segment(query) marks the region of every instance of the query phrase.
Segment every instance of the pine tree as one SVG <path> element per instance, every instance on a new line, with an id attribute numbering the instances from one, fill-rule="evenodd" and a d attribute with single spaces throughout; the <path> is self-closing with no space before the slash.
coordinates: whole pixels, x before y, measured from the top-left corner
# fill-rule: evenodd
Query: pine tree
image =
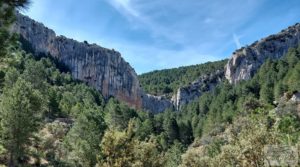
<path id="1" fill-rule="evenodd" d="M 168 139 L 168 143 L 171 144 L 174 142 L 172 141 L 179 139 L 179 128 L 175 119 L 176 118 L 167 118 L 164 120 L 163 127 L 163 128 L 166 134 Z"/>
<path id="2" fill-rule="evenodd" d="M 74 125 L 68 134 L 65 142 L 69 151 L 69 158 L 71 162 L 76 166 L 95 166 L 96 162 L 96 156 L 100 148 L 99 146 L 102 137 L 106 128 L 103 117 L 101 111 L 96 109 L 90 108 L 86 108 L 83 112 L 77 119 Z"/>
<path id="3" fill-rule="evenodd" d="M 23 159 L 26 155 L 27 151 L 27 147 L 30 143 L 30 140 L 34 132 L 38 130 L 40 122 L 41 112 L 43 106 L 43 102 L 41 94 L 37 91 L 32 88 L 31 84 L 27 82 L 22 79 L 18 79 L 14 85 L 11 88 L 5 89 L 3 94 L 1 98 L 0 108 L 1 122 L 1 137 L 4 147 L 8 150 L 9 154 L 9 166 L 13 166 L 17 165 L 19 161 Z"/>
<path id="4" fill-rule="evenodd" d="M 0 3 L 0 57 L 2 58 L 8 54 L 9 52 L 10 47 L 16 40 L 15 41 L 15 36 L 11 34 L 8 30 L 10 25 L 12 24 L 15 19 L 14 14 L 16 8 L 23 9 L 21 8 L 26 8 L 29 3 L 29 1 L 27 0 L 1 0 Z"/>

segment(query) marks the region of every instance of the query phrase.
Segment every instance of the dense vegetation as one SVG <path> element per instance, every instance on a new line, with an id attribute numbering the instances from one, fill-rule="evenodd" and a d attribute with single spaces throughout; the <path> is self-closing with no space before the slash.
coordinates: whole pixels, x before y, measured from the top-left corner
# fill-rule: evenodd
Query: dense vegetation
<path id="1" fill-rule="evenodd" d="M 197 100 L 183 107 L 179 113 L 171 110 L 155 115 L 141 111 L 137 111 L 114 99 L 104 99 L 99 92 L 78 81 L 73 80 L 68 72 L 60 69 L 56 61 L 45 57 L 37 58 L 24 51 L 14 35 L 9 34 L 6 27 L 1 27 L 0 40 L 2 49 L 0 60 L 0 165 L 17 166 L 67 166 L 132 167 L 157 167 L 164 166 L 168 167 L 235 166 L 263 166 L 267 156 L 263 151 L 265 145 L 280 145 L 295 146 L 299 145 L 300 126 L 299 115 L 299 105 L 289 100 L 292 95 L 300 90 L 300 48 L 291 48 L 288 54 L 279 60 L 268 60 L 251 80 L 235 85 L 230 85 L 226 81 L 218 85 L 214 92 L 206 93 Z M 209 63 L 200 68 L 200 75 L 223 67 L 225 62 L 221 61 L 216 63 Z M 187 70 L 175 85 L 190 82 L 188 75 L 196 77 L 197 72 L 190 74 Z M 13 1 L 4 1 L 10 4 L 10 11 L 17 6 L 24 6 Z M 13 14 L 0 16 L 2 20 L 12 20 Z M 168 78 L 165 73 L 162 78 Z M 0 1 L 1 8 L 4 2 Z M 151 81 L 150 86 L 155 86 Z"/>
<path id="2" fill-rule="evenodd" d="M 174 93 L 176 92 L 179 87 L 187 85 L 198 79 L 199 77 L 203 75 L 207 75 L 217 71 L 218 70 L 223 70 L 227 61 L 228 60 L 221 60 L 223 61 L 209 62 L 202 64 L 189 66 L 163 70 L 146 73 L 139 76 L 139 80 L 141 85 L 146 92 L 150 94 L 157 95 L 166 95 L 170 96 Z"/>

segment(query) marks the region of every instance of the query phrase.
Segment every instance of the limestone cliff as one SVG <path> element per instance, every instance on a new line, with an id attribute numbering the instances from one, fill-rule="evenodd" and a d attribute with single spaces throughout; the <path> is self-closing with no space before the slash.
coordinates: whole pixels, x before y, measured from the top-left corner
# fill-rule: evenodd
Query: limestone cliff
<path id="1" fill-rule="evenodd" d="M 144 108 L 149 110 L 155 113 L 159 113 L 165 111 L 167 109 L 174 109 L 174 105 L 173 104 L 170 100 L 163 96 L 154 96 L 149 94 L 145 94 L 144 96 L 143 94 L 143 106 Z"/>
<path id="2" fill-rule="evenodd" d="M 270 36 L 254 43 L 250 46 L 244 47 L 234 52 L 231 58 L 227 63 L 226 68 L 225 75 L 229 82 L 235 84 L 242 80 L 246 80 L 250 79 L 262 64 L 268 59 L 277 59 L 281 57 L 287 53 L 289 48 L 298 46 L 300 42 L 300 23 L 290 27 L 286 29 L 275 35 Z"/>
<path id="3" fill-rule="evenodd" d="M 17 13 L 17 20 L 12 29 L 15 32 L 19 33 L 24 40 L 29 43 L 34 54 L 38 55 L 43 54 L 49 55 L 55 58 L 68 67 L 74 79 L 78 79 L 99 90 L 106 99 L 112 96 L 136 108 L 141 108 L 156 113 L 161 112 L 168 108 L 173 108 L 180 110 L 181 106 L 185 105 L 199 97 L 205 92 L 210 91 L 220 82 L 226 77 L 230 83 L 236 83 L 241 80 L 245 80 L 250 79 L 257 70 L 268 58 L 277 59 L 284 55 L 290 47 L 297 47 L 300 41 L 300 24 L 297 24 L 275 35 L 270 36 L 241 49 L 237 50 L 227 64 L 225 70 L 219 70 L 209 75 L 199 76 L 199 79 L 186 86 L 179 88 L 171 100 L 164 97 L 159 97 L 146 94 L 140 86 L 137 75 L 132 67 L 122 58 L 120 53 L 116 51 L 104 48 L 95 44 L 89 44 L 86 42 L 78 42 L 72 39 L 67 38 L 63 36 L 56 36 L 54 31 L 35 21 L 27 17 Z"/>
<path id="4" fill-rule="evenodd" d="M 100 91 L 106 98 L 113 96 L 122 101 L 125 102 L 131 106 L 138 108 L 142 108 L 142 95 L 143 93 L 140 87 L 137 75 L 134 70 L 121 56 L 119 52 L 101 47 L 95 44 L 89 44 L 86 42 L 82 43 L 62 36 L 57 36 L 53 30 L 49 29 L 42 24 L 35 21 L 27 17 L 17 13 L 17 21 L 13 27 L 13 31 L 19 33 L 23 39 L 30 43 L 34 54 L 46 54 L 56 58 L 67 66 L 71 73 L 73 78 L 83 81 Z"/>
<path id="5" fill-rule="evenodd" d="M 214 89 L 216 85 L 222 81 L 224 77 L 224 70 L 218 70 L 214 73 L 210 73 L 212 74 L 200 76 L 198 80 L 195 81 L 189 85 L 182 87 L 180 87 L 177 91 L 177 92 L 172 98 L 172 102 L 177 110 L 181 110 L 179 109 L 184 105 L 185 105 L 201 96 L 204 93 L 210 91 Z"/>
<path id="6" fill-rule="evenodd" d="M 178 88 L 177 92 L 173 95 L 171 99 L 169 99 L 163 96 L 155 96 L 147 94 L 143 96 L 143 104 L 144 108 L 146 108 L 152 111 L 161 112 L 169 108 L 174 109 L 178 111 L 180 111 L 181 107 L 200 97 L 203 93 L 211 91 L 215 88 L 216 85 L 223 81 L 224 81 L 224 70 L 218 70 L 215 72 L 207 75 L 203 75 L 193 82 L 191 84 Z"/>

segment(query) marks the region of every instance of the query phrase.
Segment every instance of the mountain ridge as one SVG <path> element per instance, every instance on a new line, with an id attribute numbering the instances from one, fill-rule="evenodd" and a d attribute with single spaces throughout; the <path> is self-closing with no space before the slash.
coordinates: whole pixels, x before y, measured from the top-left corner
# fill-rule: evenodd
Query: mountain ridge
<path id="1" fill-rule="evenodd" d="M 210 91 L 219 83 L 227 79 L 230 83 L 235 84 L 241 80 L 248 80 L 268 58 L 272 58 L 277 59 L 284 55 L 290 47 L 296 47 L 300 40 L 300 23 L 281 31 L 281 33 L 269 36 L 248 46 L 235 51 L 225 66 L 220 69 L 216 68 L 208 74 L 199 74 L 196 79 L 187 84 L 181 86 L 173 91 L 172 97 L 167 98 L 163 95 L 156 96 L 144 91 L 140 83 L 139 78 L 134 69 L 124 60 L 119 52 L 102 47 L 95 44 L 89 44 L 86 42 L 81 42 L 61 36 L 56 36 L 55 32 L 42 24 L 35 21 L 30 18 L 17 12 L 17 21 L 12 30 L 18 33 L 27 41 L 32 45 L 35 54 L 43 53 L 58 59 L 68 67 L 74 79 L 80 80 L 95 88 L 102 93 L 106 99 L 112 96 L 120 100 L 137 109 L 144 109 L 156 113 L 162 112 L 169 108 L 174 108 L 179 111 L 181 106 L 187 104 L 202 95 L 203 92 Z M 276 55 L 270 54 L 276 51 Z M 154 72 L 160 72 L 158 69 Z M 203 89 L 204 86 L 208 89 Z"/>
<path id="2" fill-rule="evenodd" d="M 287 53 L 290 48 L 297 47 L 300 41 L 300 24 L 296 23 L 294 26 L 290 26 L 286 29 L 281 30 L 279 33 L 271 35 L 253 43 L 250 45 L 237 50 L 233 54 L 226 65 L 225 74 L 226 79 L 231 83 L 235 84 L 243 80 L 249 80 L 264 62 L 268 59 L 277 59 L 281 57 Z"/>
<path id="3" fill-rule="evenodd" d="M 34 54 L 48 54 L 62 62 L 69 68 L 73 78 L 78 79 L 94 87 L 103 94 L 105 98 L 113 96 L 120 100 L 125 102 L 131 106 L 138 108 L 142 108 L 142 95 L 143 93 L 139 86 L 137 75 L 133 68 L 122 58 L 119 52 L 102 47 L 95 44 L 89 44 L 86 42 L 77 42 L 76 40 L 67 38 L 63 36 L 56 36 L 55 32 L 45 26 L 41 23 L 36 22 L 28 17 L 17 12 L 17 21 L 12 30 L 19 33 L 24 39 L 30 43 L 35 53 Z"/>

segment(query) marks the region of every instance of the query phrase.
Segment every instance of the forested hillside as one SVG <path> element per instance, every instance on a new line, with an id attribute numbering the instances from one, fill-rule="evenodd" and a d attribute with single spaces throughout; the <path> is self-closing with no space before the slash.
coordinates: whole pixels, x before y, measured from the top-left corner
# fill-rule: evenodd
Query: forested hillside
<path id="1" fill-rule="evenodd" d="M 172 167 L 259 166 L 264 166 L 269 157 L 263 150 L 264 146 L 273 145 L 293 147 L 299 153 L 300 119 L 299 113 L 300 103 L 300 47 L 291 49 L 285 56 L 278 60 L 269 60 L 265 62 L 251 80 L 241 82 L 235 85 L 230 84 L 225 80 L 221 83 L 211 92 L 205 93 L 200 97 L 177 112 L 170 110 L 155 115 L 150 113 L 133 109 L 113 98 L 104 99 L 101 93 L 81 82 L 73 79 L 67 70 L 62 70 L 56 60 L 45 57 L 34 57 L 31 53 L 27 53 L 23 50 L 24 44 L 18 42 L 18 35 L 9 33 L 8 29 L 13 20 L 13 10 L 25 5 L 25 1 L 17 1 L 9 0 L 0 2 L 1 16 L 0 45 L 0 166 L 36 166 L 85 167 L 89 166 L 108 167 Z M 149 90 L 158 94 L 169 93 L 162 90 L 168 86 L 173 91 L 178 87 L 194 80 L 201 75 L 223 68 L 226 60 L 214 63 L 210 63 L 161 72 L 155 72 L 141 76 L 145 87 L 149 86 Z M 293 160 L 299 158 L 299 154 L 293 153 L 294 157 L 289 157 Z M 161 81 L 161 87 L 151 88 Z M 290 161 L 296 167 L 299 162 Z"/>
<path id="2" fill-rule="evenodd" d="M 223 70 L 227 61 L 228 60 L 221 60 L 223 61 L 210 62 L 202 64 L 189 66 L 163 70 L 159 70 L 143 74 L 139 76 L 139 80 L 142 87 L 147 93 L 155 95 L 164 95 L 168 94 L 171 95 L 176 92 L 178 88 L 182 86 L 186 86 L 187 84 L 191 83 L 197 79 L 202 75 L 208 75 L 219 70 Z"/>

